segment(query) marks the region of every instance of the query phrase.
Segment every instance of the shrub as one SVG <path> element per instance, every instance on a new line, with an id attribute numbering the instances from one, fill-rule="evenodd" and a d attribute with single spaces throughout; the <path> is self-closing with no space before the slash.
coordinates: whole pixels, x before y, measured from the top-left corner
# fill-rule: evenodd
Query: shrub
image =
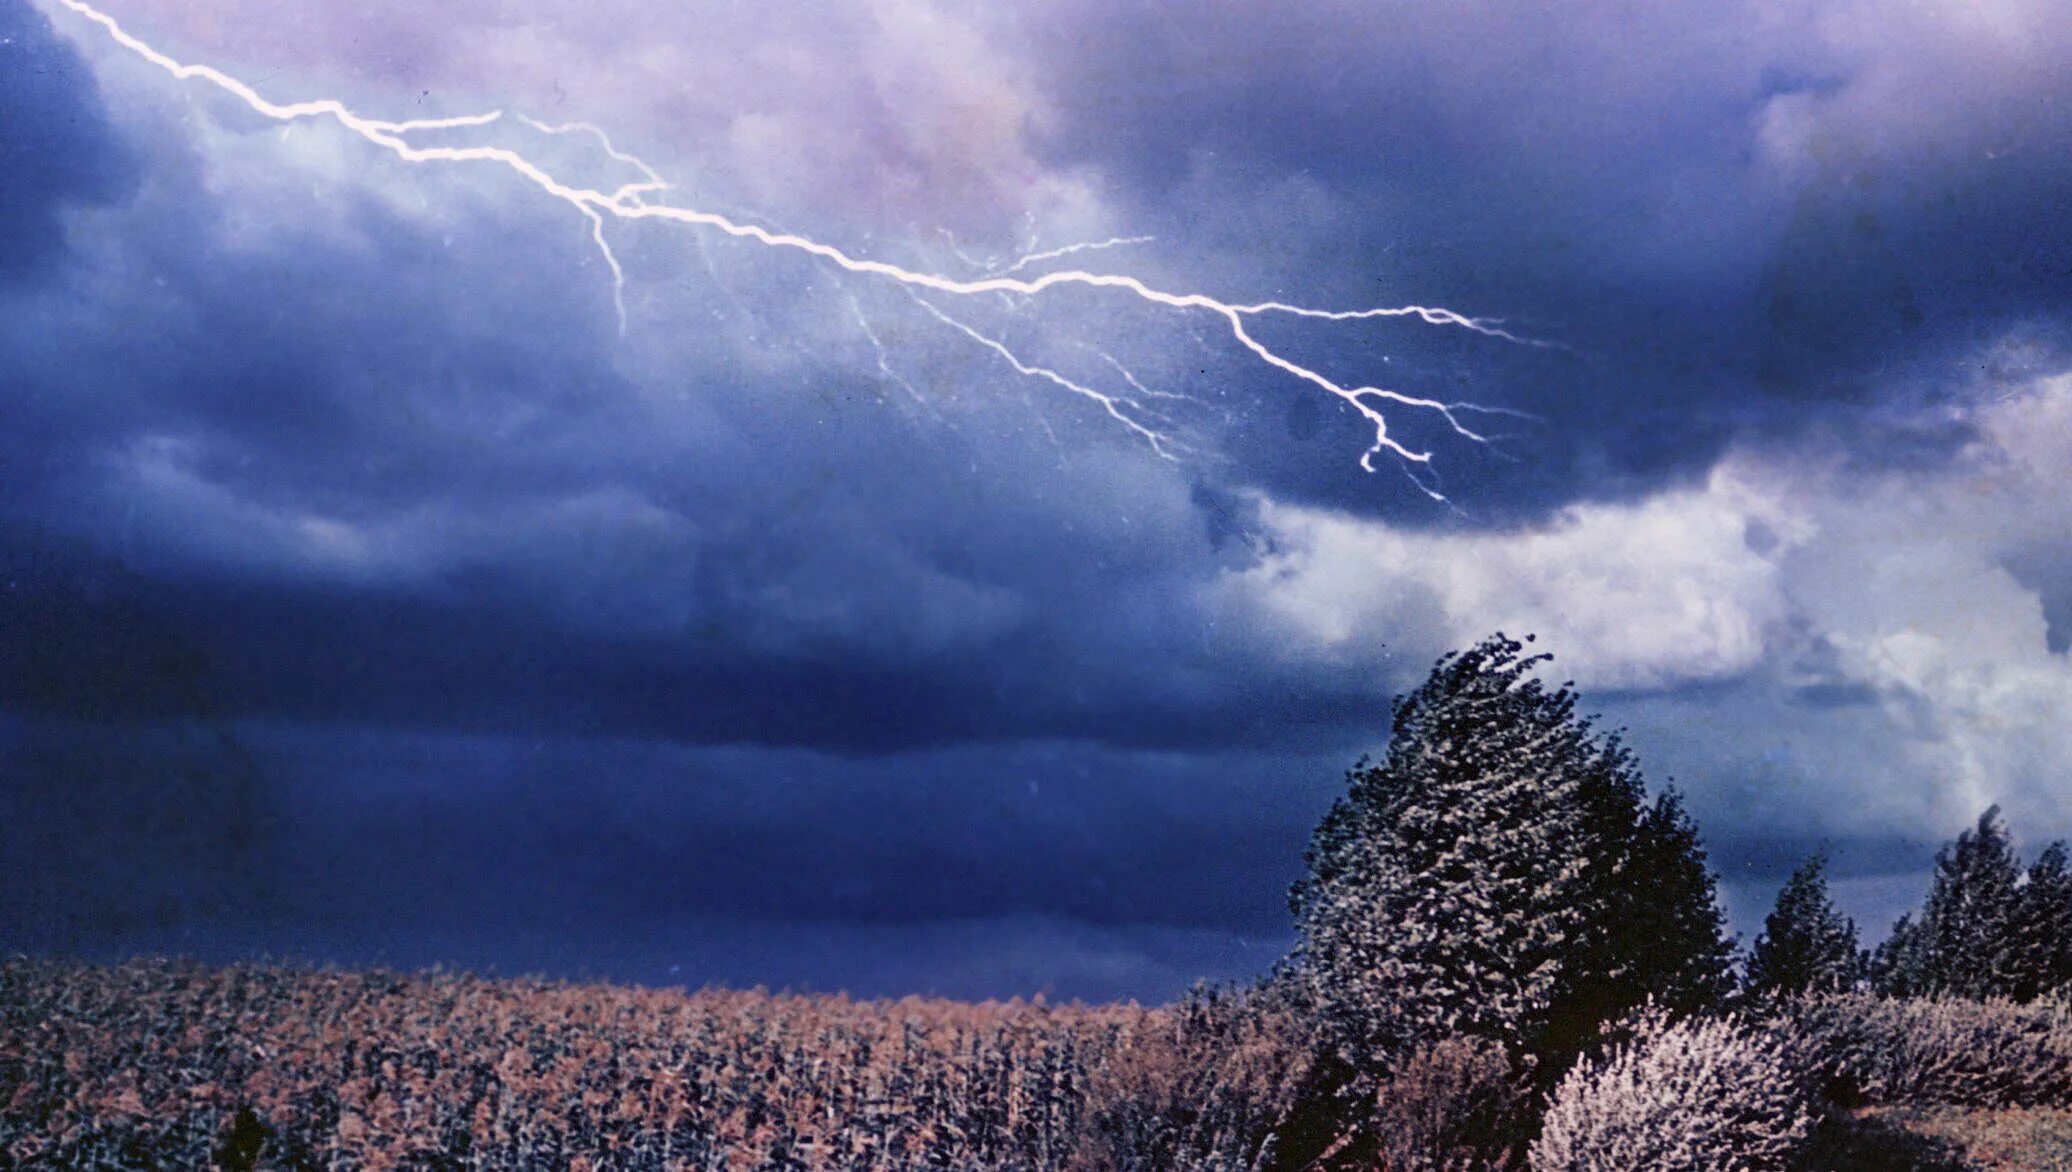
<path id="1" fill-rule="evenodd" d="M 1520 1166 L 1529 1134 L 1533 1103 L 1527 1081 L 1499 1045 L 1479 1039 L 1453 1038 L 1419 1050 L 1395 1064 L 1381 1084 L 1366 1131 L 1373 1137 L 1374 1159 L 1363 1163 L 1397 1172 L 1471 1172 Z"/>
<path id="2" fill-rule="evenodd" d="M 1803 1086 L 1782 1040 L 1730 1016 L 1668 1024 L 1657 1017 L 1602 1061 L 1580 1063 L 1565 1076 L 1550 1101 L 1541 1134 L 1530 1151 L 1534 1172 L 1722 1172 L 1756 1172 L 1788 1168 L 1807 1140 L 1812 1121 Z"/>
<path id="3" fill-rule="evenodd" d="M 1183 1002 L 1144 1020 L 1088 1078 L 1086 1117 L 1067 1167 L 1088 1172 L 1133 1169 L 1247 1169 L 1269 1166 L 1287 1145 L 1289 1126 L 1312 1090 L 1314 1043 L 1305 1022 L 1277 985 L 1228 990 L 1199 988 Z"/>
<path id="4" fill-rule="evenodd" d="M 1791 1007 L 1787 1027 L 1798 1062 L 1824 1097 L 1842 1104 L 1918 1105 L 1941 1104 L 1978 1107 L 2072 1106 L 2072 1008 L 2055 998 L 2024 1005 L 2004 1000 L 1894 999 L 1855 995 L 1812 999 Z"/>

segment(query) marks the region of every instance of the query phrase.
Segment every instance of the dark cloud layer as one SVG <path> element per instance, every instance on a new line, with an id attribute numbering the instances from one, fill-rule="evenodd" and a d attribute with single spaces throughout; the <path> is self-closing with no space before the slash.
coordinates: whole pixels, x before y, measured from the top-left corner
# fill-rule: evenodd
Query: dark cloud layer
<path id="1" fill-rule="evenodd" d="M 102 116 L 99 95 L 81 57 L 26 0 L 9 0 L 0 6 L 0 124 L 9 128 L 0 139 L 0 280 L 16 279 L 49 265 L 63 250 L 59 213 L 68 206 L 101 203 L 120 197 L 134 180 L 135 161 L 115 140 Z"/>
<path id="2" fill-rule="evenodd" d="M 1457 487 L 1486 519 L 1528 515 L 1576 495 L 1617 498 L 1705 469 L 1736 434 L 1881 418 L 1872 408 L 1912 409 L 1959 373 L 1964 358 L 2012 324 L 2057 323 L 2072 296 L 2072 166 L 2059 129 L 2072 117 L 2072 84 L 2055 64 L 2072 45 L 2072 25 L 2054 5 L 1993 5 L 1975 14 L 1891 14 L 1849 4 L 1679 6 L 1615 3 L 1536 9 L 1471 2 L 1439 5 L 1305 5 L 1297 13 L 1216 5 L 1092 6 L 1028 21 L 1060 112 L 1047 143 L 1058 162 L 1092 162 L 1129 179 L 1121 195 L 1177 236 L 1271 241 L 1267 271 L 1354 304 L 1374 297 L 1427 300 L 1496 315 L 1575 349 L 1561 359 L 1476 346 L 1469 358 L 1420 338 L 1397 340 L 1404 384 L 1542 413 L 1516 464 L 1474 462 Z M 1266 483 L 1350 508 L 1374 508 L 1373 488 L 1309 452 L 1275 463 L 1285 438 L 1260 429 Z M 1289 175 L 1336 202 L 1336 217 L 1319 226 Z"/>
<path id="3" fill-rule="evenodd" d="M 39 726 L 7 736 L 7 849 L 29 878 L 0 898 L 14 945 L 101 952 L 153 938 L 220 955 L 268 937 L 318 957 L 349 960 L 375 940 L 391 960 L 585 972 L 654 982 L 775 982 L 898 993 L 923 980 L 945 991 L 1170 996 L 1200 975 L 1242 976 L 1285 946 L 1284 894 L 1309 825 L 1329 797 L 1328 773 L 1305 759 L 1128 753 L 1059 743 L 911 753 L 872 759 L 742 748 L 691 750 L 621 740 L 382 733 L 314 726 L 215 726 L 192 722 Z M 935 973 L 872 974 L 813 957 L 832 932 L 848 932 L 866 953 L 964 933 L 969 951 Z M 987 978 L 986 951 L 1026 947 L 1031 937 L 1066 936 L 1048 965 Z M 1076 969 L 1074 934 L 1100 938 L 1110 971 Z M 742 951 L 776 949 L 775 968 Z M 410 908 L 410 931 L 396 928 L 397 908 Z M 867 961 L 896 971 L 893 955 Z"/>

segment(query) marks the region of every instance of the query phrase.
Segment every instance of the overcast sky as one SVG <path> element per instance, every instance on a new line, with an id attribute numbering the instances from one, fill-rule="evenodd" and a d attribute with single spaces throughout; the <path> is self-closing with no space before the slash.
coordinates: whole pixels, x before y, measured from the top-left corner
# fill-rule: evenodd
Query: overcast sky
<path id="1" fill-rule="evenodd" d="M 1922 890 L 1932 849 L 1997 801 L 2030 851 L 2072 826 L 2072 11 L 2056 1 L 1672 3 L 760 3 L 105 0 L 106 11 L 165 54 L 229 71 L 279 103 L 336 97 L 373 120 L 508 112 L 496 125 L 411 133 L 418 145 L 500 145 L 603 192 L 644 177 L 586 132 L 539 133 L 517 119 L 593 124 L 675 186 L 650 198 L 820 240 L 856 257 L 967 279 L 1076 242 L 1135 242 L 1024 263 L 1015 276 L 1076 267 L 1236 303 L 1447 306 L 1526 341 L 1408 319 L 1245 318 L 1258 344 L 1337 383 L 1498 409 L 1459 416 L 1485 443 L 1410 405 L 1386 406 L 1392 436 L 1431 462 L 1361 461 L 1375 429 L 1344 401 L 1245 350 L 1219 315 L 1071 285 L 1028 296 L 933 294 L 687 224 L 609 223 L 625 312 L 584 216 L 500 165 L 408 163 L 323 118 L 273 122 L 204 82 L 176 80 L 55 0 L 0 0 L 0 859 L 0 949 L 255 956 L 896 993 L 1166 998 L 1196 979 L 1257 973 L 1287 946 L 1285 899 L 1307 832 L 1433 657 L 1494 631 L 1534 634 L 1609 726 L 1625 726 L 1652 783 L 1683 787 L 1747 935 L 1797 859 L 1827 844 L 1845 902 L 1875 936 Z"/>

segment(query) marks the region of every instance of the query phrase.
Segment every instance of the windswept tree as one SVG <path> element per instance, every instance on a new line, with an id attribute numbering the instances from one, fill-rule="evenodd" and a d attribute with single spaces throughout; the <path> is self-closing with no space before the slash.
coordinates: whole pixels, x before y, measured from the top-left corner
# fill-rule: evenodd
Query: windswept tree
<path id="1" fill-rule="evenodd" d="M 2002 960 L 2000 976 L 2007 995 L 2023 1001 L 2072 985 L 2072 871 L 2065 842 L 2059 841 L 2048 846 L 2028 869 L 2015 901 L 2007 955 Z"/>
<path id="2" fill-rule="evenodd" d="M 1391 741 L 1381 761 L 1362 760 L 1348 775 L 1348 791 L 1325 816 L 1306 851 L 1307 875 L 1290 893 L 1299 935 L 1290 970 L 1355 1067 L 1448 1034 L 1468 1034 L 1563 1050 L 1651 996 L 1672 1006 L 1696 1008 L 1717 996 L 1725 984 L 1728 954 L 1713 888 L 1694 830 L 1672 794 L 1650 805 L 1634 759 L 1621 743 L 1578 714 L 1570 686 L 1550 688 L 1534 674 L 1546 656 L 1526 657 L 1520 643 L 1498 636 L 1440 660 L 1427 680 L 1394 706 Z"/>
<path id="3" fill-rule="evenodd" d="M 1878 991 L 1891 995 L 1943 995 L 1973 998 L 2008 995 L 2021 944 L 2017 936 L 2022 871 L 1997 806 L 1987 808 L 1974 826 L 1938 852 L 1932 888 L 1920 916 L 1903 916 L 1877 953 L 1872 966 Z"/>
<path id="4" fill-rule="evenodd" d="M 1744 988 L 1753 998 L 1768 999 L 1842 991 L 1854 987 L 1865 969 L 1854 922 L 1840 914 L 1831 902 L 1826 873 L 1827 858 L 1816 853 L 1793 872 L 1781 889 L 1761 935 L 1755 940 L 1745 975 Z"/>

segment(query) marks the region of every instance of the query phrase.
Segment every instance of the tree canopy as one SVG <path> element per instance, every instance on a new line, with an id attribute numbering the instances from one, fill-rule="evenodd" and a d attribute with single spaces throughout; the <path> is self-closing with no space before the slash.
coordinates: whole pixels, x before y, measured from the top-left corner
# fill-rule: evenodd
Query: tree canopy
<path id="1" fill-rule="evenodd" d="M 2025 1001 L 2072 983 L 2072 879 L 2064 843 L 2052 843 L 2024 873 L 1997 805 L 1938 853 L 1932 886 L 1922 911 L 1902 916 L 1874 956 L 1872 977 L 1879 992 L 1897 996 L 2008 997 Z"/>
<path id="2" fill-rule="evenodd" d="M 1824 854 L 1816 854 L 1800 865 L 1786 881 L 1751 951 L 1744 982 L 1745 991 L 1759 999 L 1845 991 L 1855 986 L 1865 970 L 1855 923 L 1838 912 L 1831 902 L 1826 873 L 1828 861 Z"/>
<path id="3" fill-rule="evenodd" d="M 1348 791 L 1322 819 L 1305 854 L 1307 873 L 1290 894 L 1299 933 L 1290 971 L 1349 1051 L 1380 1055 L 1441 1036 L 1463 1032 L 1536 1047 L 1569 1049 L 1650 997 L 1670 1007 L 1699 1008 L 1724 992 L 1731 951 L 1697 834 L 1673 792 L 1649 801 L 1635 760 L 1616 735 L 1603 734 L 1578 713 L 1571 686 L 1549 687 L 1536 673 L 1548 656 L 1527 656 L 1521 643 L 1499 635 L 1439 660 L 1425 682 L 1394 705 L 1390 744 L 1379 761 L 1363 759 L 1348 773 Z"/>

